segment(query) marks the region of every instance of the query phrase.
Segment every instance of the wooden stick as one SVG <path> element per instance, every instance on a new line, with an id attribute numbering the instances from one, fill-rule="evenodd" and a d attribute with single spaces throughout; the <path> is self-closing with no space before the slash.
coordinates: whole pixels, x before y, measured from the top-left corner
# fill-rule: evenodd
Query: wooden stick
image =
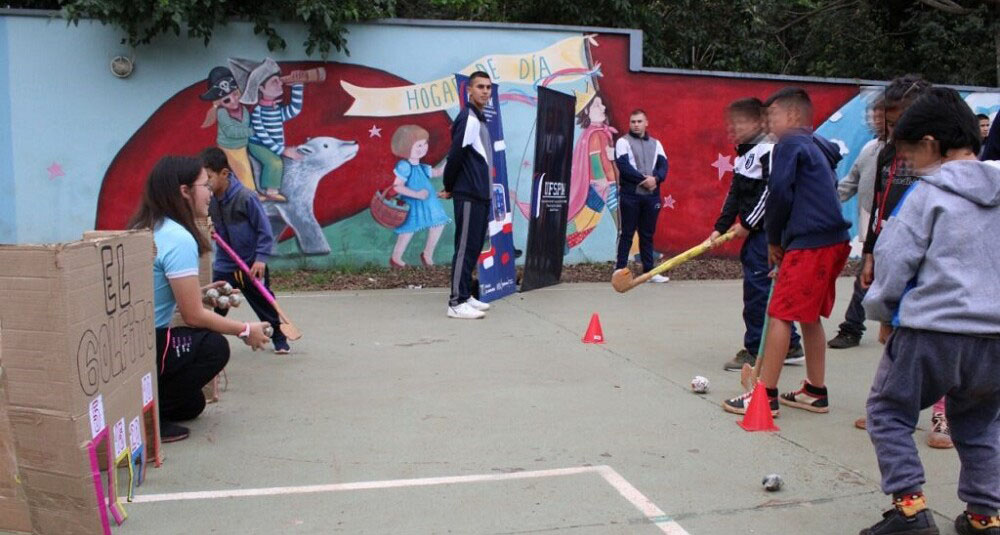
<path id="1" fill-rule="evenodd" d="M 612 284 L 616 291 L 624 293 L 641 284 L 646 282 L 654 276 L 667 271 L 710 250 L 713 246 L 706 241 L 658 265 L 648 272 L 633 279 L 631 271 L 628 267 L 617 270 L 612 274 Z M 731 231 L 722 235 L 714 241 L 716 245 L 727 242 L 735 237 L 735 232 Z"/>

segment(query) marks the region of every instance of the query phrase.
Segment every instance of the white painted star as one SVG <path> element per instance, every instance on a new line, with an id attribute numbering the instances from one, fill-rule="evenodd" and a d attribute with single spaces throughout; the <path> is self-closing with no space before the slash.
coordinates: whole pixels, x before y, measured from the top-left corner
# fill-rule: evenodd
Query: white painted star
<path id="1" fill-rule="evenodd" d="M 718 154 L 717 160 L 710 165 L 716 167 L 718 171 L 718 180 L 721 180 L 725 173 L 733 171 L 734 167 L 730 161 L 730 157 Z"/>
<path id="2" fill-rule="evenodd" d="M 381 129 L 377 127 L 377 126 L 373 124 L 373 126 L 368 130 L 369 136 L 370 138 L 377 137 L 381 137 Z"/>
<path id="3" fill-rule="evenodd" d="M 663 199 L 663 205 L 671 209 L 675 209 L 676 200 L 671 196 L 673 195 L 669 195 Z"/>

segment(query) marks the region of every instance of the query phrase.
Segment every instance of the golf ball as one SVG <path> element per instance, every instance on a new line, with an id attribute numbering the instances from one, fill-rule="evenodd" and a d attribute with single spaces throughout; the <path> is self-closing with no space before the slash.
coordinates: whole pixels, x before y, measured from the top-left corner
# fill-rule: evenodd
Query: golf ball
<path id="1" fill-rule="evenodd" d="M 242 302 L 242 298 L 239 294 L 235 293 L 229 296 L 229 303 L 231 307 L 239 307 Z"/>
<path id="2" fill-rule="evenodd" d="M 227 282 L 221 286 L 220 290 L 222 295 L 227 296 L 231 294 L 233 290 L 233 288 L 231 284 Z"/>
<path id="3" fill-rule="evenodd" d="M 780 490 L 783 484 L 783 480 L 781 476 L 777 474 L 767 474 L 762 481 L 762 484 L 766 490 L 770 492 L 774 492 Z"/>
<path id="4" fill-rule="evenodd" d="M 230 307 L 230 297 L 223 295 L 216 300 L 216 304 L 217 308 L 224 310 Z"/>
<path id="5" fill-rule="evenodd" d="M 710 384 L 708 379 L 702 376 L 695 376 L 691 381 L 691 388 L 693 392 L 701 394 L 705 393 L 708 391 Z"/>

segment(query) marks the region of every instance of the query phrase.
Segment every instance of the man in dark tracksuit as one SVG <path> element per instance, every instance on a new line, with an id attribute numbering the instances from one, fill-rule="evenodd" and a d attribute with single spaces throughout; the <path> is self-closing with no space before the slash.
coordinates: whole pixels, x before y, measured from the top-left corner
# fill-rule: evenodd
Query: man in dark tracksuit
<path id="1" fill-rule="evenodd" d="M 732 360 L 725 363 L 724 370 L 741 370 L 744 364 L 755 364 L 761 341 L 768 297 L 771 283 L 766 234 L 763 229 L 767 196 L 767 181 L 769 177 L 773 144 L 766 142 L 766 136 L 763 132 L 763 105 L 757 98 L 735 100 L 727 109 L 727 124 L 732 132 L 731 141 L 738 142 L 731 186 L 709 242 L 734 229 L 737 238 L 745 238 L 740 254 L 743 273 L 743 317 L 745 326 L 744 345 Z M 805 359 L 798 333 L 793 326 L 789 353 L 785 364 L 801 362 Z"/>
<path id="2" fill-rule="evenodd" d="M 634 234 L 638 229 L 640 254 L 644 273 L 653 269 L 653 238 L 661 205 L 659 187 L 665 179 L 668 169 L 668 162 L 661 143 L 647 134 L 648 121 L 644 110 L 635 110 L 630 117 L 630 132 L 618 139 L 615 148 L 616 164 L 619 169 L 621 226 L 618 240 L 616 269 L 626 268 Z M 658 275 L 652 278 L 650 282 L 667 282 L 668 278 Z"/>
<path id="3" fill-rule="evenodd" d="M 444 190 L 439 197 L 454 199 L 454 215 L 456 224 L 454 253 L 451 274 L 451 289 L 447 313 L 448 317 L 459 319 L 481 319 L 490 306 L 472 297 L 472 274 L 487 235 L 491 204 L 491 179 L 493 171 L 493 145 L 483 112 L 492 95 L 492 86 L 489 76 L 478 70 L 469 77 L 468 102 L 455 119 L 451 129 L 452 141 L 444 172 Z"/>

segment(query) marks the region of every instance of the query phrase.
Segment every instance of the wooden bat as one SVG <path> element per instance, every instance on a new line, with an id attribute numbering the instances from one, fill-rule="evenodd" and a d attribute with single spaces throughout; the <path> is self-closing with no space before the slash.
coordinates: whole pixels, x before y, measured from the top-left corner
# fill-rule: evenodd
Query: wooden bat
<path id="1" fill-rule="evenodd" d="M 771 301 L 777 276 L 777 268 L 773 271 L 765 312 L 764 323 L 762 327 L 761 340 L 759 344 L 756 361 L 752 368 L 748 363 L 744 363 L 741 373 L 741 383 L 746 391 L 751 391 L 755 386 L 759 378 L 764 358 L 764 351 L 769 325 L 769 316 L 768 311 Z"/>
<path id="2" fill-rule="evenodd" d="M 706 241 L 662 263 L 643 275 L 633 278 L 632 270 L 627 267 L 617 270 L 613 273 L 611 282 L 614 289 L 620 293 L 626 292 L 652 278 L 702 254 L 712 248 Z M 714 243 L 721 244 L 734 238 L 736 232 L 730 231 L 718 237 Z"/>
<path id="3" fill-rule="evenodd" d="M 214 231 L 211 236 L 216 242 L 239 267 L 247 275 L 261 295 L 274 307 L 279 317 L 281 332 L 290 340 L 298 340 L 302 335 L 301 331 L 290 322 L 276 301 L 274 297 L 263 284 L 252 275 L 250 269 L 246 264 L 228 244 Z"/>

